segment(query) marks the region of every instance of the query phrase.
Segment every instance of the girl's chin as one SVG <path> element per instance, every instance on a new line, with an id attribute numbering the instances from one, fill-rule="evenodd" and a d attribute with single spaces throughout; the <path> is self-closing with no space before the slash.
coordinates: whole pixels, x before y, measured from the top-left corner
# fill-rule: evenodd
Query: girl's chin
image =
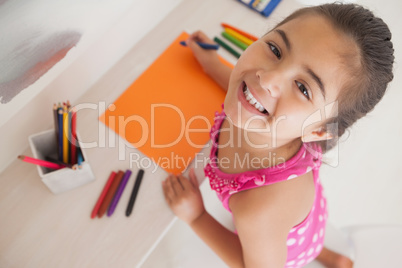
<path id="1" fill-rule="evenodd" d="M 225 111 L 227 118 L 231 125 L 236 126 L 234 127 L 240 128 L 247 131 L 254 131 L 257 129 L 261 130 L 264 129 L 270 129 L 269 122 L 264 118 L 259 117 L 261 116 L 250 116 L 252 117 L 246 116 L 239 116 L 239 114 L 235 112 L 236 113 L 229 113 L 231 112 L 226 113 L 226 111 Z"/>

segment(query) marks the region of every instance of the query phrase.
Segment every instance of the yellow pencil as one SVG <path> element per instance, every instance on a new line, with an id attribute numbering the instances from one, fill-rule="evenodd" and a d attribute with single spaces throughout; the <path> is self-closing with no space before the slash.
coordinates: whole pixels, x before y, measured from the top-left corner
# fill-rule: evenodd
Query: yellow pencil
<path id="1" fill-rule="evenodd" d="M 253 42 L 254 41 L 242 35 L 231 29 L 227 28 L 223 29 L 230 35 L 244 43 L 248 45 L 251 45 Z"/>
<path id="2" fill-rule="evenodd" d="M 69 152 L 68 135 L 69 130 L 68 127 L 68 112 L 67 107 L 68 106 L 64 105 L 63 116 L 63 162 L 65 163 L 69 163 Z"/>

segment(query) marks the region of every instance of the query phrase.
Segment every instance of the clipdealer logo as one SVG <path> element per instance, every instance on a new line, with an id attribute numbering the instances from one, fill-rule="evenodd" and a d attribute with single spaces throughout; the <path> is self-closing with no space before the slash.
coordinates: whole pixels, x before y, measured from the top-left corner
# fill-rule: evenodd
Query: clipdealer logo
<path id="1" fill-rule="evenodd" d="M 188 144 L 194 148 L 201 149 L 205 147 L 205 144 L 197 144 L 191 138 L 191 133 L 209 133 L 212 127 L 210 122 L 207 117 L 200 115 L 194 116 L 186 121 L 184 114 L 178 107 L 171 104 L 164 103 L 150 104 L 150 122 L 139 115 L 134 114 L 127 117 L 121 116 L 109 115 L 107 119 L 109 127 L 116 129 L 116 133 L 125 133 L 127 127 L 131 124 L 137 124 L 141 132 L 140 138 L 134 142 L 129 142 L 120 135 L 116 135 L 112 131 L 108 131 L 106 126 L 98 120 L 97 139 L 91 141 L 85 140 L 80 141 L 82 148 L 88 149 L 93 148 L 118 148 L 118 160 L 127 160 L 127 148 L 135 148 L 139 149 L 149 141 L 151 148 L 158 149 L 168 148 L 172 147 L 184 139 Z M 166 108 L 177 117 L 174 119 L 180 122 L 180 128 L 176 137 L 171 141 L 163 143 L 157 143 L 155 138 L 156 120 L 157 112 L 166 112 Z M 171 152 L 169 156 L 161 157 L 157 159 L 152 158 L 148 158 L 138 153 L 132 152 L 129 154 L 130 165 L 137 165 L 142 167 L 159 166 L 165 169 L 174 166 L 188 166 L 193 158 L 185 159 Z M 316 111 L 307 118 L 303 124 L 302 133 L 310 125 L 317 122 L 324 122 L 328 119 L 337 115 L 337 102 L 325 105 L 325 108 Z M 106 102 L 101 102 L 97 103 L 84 103 L 74 106 L 76 113 L 86 113 L 86 116 L 97 116 L 96 120 L 102 116 L 105 116 L 106 108 Z M 233 163 L 247 165 L 252 168 L 258 165 L 263 166 L 269 166 L 272 160 L 275 155 L 270 155 L 265 158 L 264 163 L 246 155 L 241 159 L 236 154 Z M 272 146 L 276 146 L 276 133 L 277 125 L 286 120 L 286 115 L 277 119 L 270 130 L 268 123 L 266 129 L 253 129 L 253 131 L 262 132 L 271 132 L 272 140 L 270 142 Z M 339 162 L 339 147 L 335 145 L 335 149 L 331 150 L 331 160 L 330 166 L 337 166 Z M 237 146 L 241 146 L 239 139 L 236 141 L 233 135 L 233 129 L 220 130 L 223 131 L 230 131 L 229 141 L 218 147 L 232 146 L 237 142 Z M 264 145 L 253 144 L 246 135 L 244 140 L 248 145 L 254 148 L 264 148 Z M 192 128 L 194 122 L 201 121 L 205 128 Z M 115 104 L 109 104 L 106 109 L 112 112 L 116 109 Z M 221 165 L 229 161 L 228 159 L 222 159 Z M 255 118 L 250 118 L 246 125 L 248 125 Z M 338 129 L 335 125 L 331 129 Z M 274 163 L 281 163 L 280 159 Z M 203 163 L 205 164 L 207 160 L 204 158 Z"/>

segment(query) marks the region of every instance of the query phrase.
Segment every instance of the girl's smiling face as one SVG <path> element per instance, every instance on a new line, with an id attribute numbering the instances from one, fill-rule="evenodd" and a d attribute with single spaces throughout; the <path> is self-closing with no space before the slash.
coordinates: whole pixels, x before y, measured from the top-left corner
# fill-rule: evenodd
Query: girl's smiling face
<path id="1" fill-rule="evenodd" d="M 358 49 L 355 43 L 345 35 L 334 29 L 330 22 L 318 15 L 305 15 L 292 20 L 276 28 L 251 45 L 243 54 L 238 61 L 231 75 L 229 86 L 224 105 L 226 114 L 236 126 L 251 132 L 259 132 L 258 136 L 270 145 L 281 146 L 303 136 L 305 142 L 329 138 L 320 129 L 324 120 L 331 116 L 336 116 L 335 106 L 337 97 L 344 83 L 350 79 L 345 61 L 358 60 Z"/>

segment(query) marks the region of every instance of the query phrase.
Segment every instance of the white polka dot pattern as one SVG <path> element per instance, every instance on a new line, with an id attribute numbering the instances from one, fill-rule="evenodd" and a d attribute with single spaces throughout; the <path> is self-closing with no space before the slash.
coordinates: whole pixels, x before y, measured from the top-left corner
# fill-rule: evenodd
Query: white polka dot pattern
<path id="1" fill-rule="evenodd" d="M 318 236 L 317 232 L 315 235 L 314 233 L 313 239 L 313 243 L 317 242 Z"/>
<path id="2" fill-rule="evenodd" d="M 289 265 L 293 265 L 297 262 L 295 261 L 290 261 L 285 264 L 289 266 Z"/>
<path id="3" fill-rule="evenodd" d="M 302 235 L 305 231 L 307 227 L 308 226 L 300 228 L 297 232 L 299 235 Z"/>
<path id="4" fill-rule="evenodd" d="M 287 246 L 290 246 L 296 243 L 296 239 L 292 238 L 291 238 L 287 240 Z"/>
<path id="5" fill-rule="evenodd" d="M 285 268 L 301 268 L 317 257 L 322 250 L 325 230 L 325 224 L 327 215 L 326 208 L 326 200 L 319 193 L 314 206 L 315 210 L 312 209 L 307 219 L 301 224 L 292 228 L 291 232 L 289 232 L 287 243 L 288 249 L 288 258 Z M 293 250 L 295 253 L 292 255 Z"/>

